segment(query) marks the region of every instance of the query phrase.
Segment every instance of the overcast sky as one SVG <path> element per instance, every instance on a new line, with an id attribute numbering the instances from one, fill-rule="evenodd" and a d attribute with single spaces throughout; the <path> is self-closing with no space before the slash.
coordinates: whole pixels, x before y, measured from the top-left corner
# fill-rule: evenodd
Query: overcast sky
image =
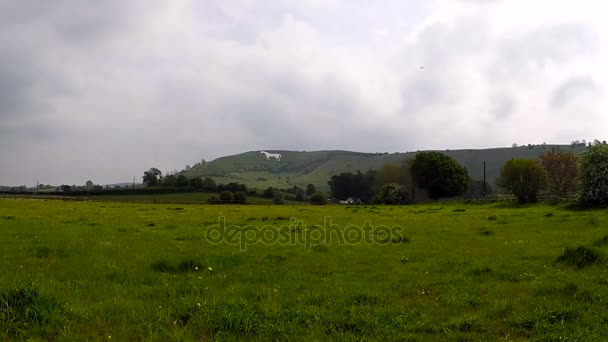
<path id="1" fill-rule="evenodd" d="M 608 139 L 608 116 L 606 94 L 608 78 L 608 4 L 602 0 L 257 0 L 0 0 L 0 185 L 83 183 L 88 179 L 100 184 L 141 179 L 144 170 L 154 166 L 166 171 L 229 154 L 262 149 L 308 150 L 341 149 L 371 152 L 493 147 L 532 143 L 567 143 L 576 139 Z"/>

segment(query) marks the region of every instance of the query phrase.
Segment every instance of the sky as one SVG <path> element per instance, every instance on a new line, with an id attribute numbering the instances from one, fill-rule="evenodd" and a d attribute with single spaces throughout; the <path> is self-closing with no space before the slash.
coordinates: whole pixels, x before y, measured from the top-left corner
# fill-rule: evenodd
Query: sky
<path id="1" fill-rule="evenodd" d="M 199 161 L 253 150 L 318 150 L 337 149 L 370 152 L 401 152 L 430 149 L 484 148 L 547 142 L 567 144 L 574 140 L 607 139 L 608 31 L 608 3 L 602 0 L 209 0 L 53 0 L 0 0 L 0 184 L 83 184 L 88 180 L 102 184 L 140 180 L 144 170 L 155 166 L 163 171 L 180 170 Z"/>

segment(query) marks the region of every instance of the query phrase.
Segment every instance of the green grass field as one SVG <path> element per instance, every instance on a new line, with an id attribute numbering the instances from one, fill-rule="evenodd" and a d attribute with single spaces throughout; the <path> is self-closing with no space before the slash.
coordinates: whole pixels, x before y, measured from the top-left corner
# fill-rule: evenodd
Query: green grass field
<path id="1" fill-rule="evenodd" d="M 577 211 L 542 204 L 517 208 L 503 203 L 479 205 L 441 204 L 394 207 L 300 206 L 220 206 L 171 204 L 140 204 L 0 199 L 0 340 L 88 340 L 149 341 L 274 340 L 549 341 L 602 341 L 608 339 L 608 271 L 603 256 L 608 246 L 608 214 L 605 210 Z M 207 231 L 221 217 L 247 238 L 254 236 L 255 226 L 272 225 L 279 237 L 299 241 L 249 245 L 244 252 L 234 236 L 229 242 L 209 243 Z M 374 227 L 372 241 L 344 244 L 337 240 L 338 232 L 349 232 L 350 238 L 364 231 L 367 220 Z M 380 226 L 402 226 L 401 234 L 387 241 Z M 331 234 L 329 243 L 305 239 L 319 237 L 322 233 Z M 292 226 L 292 217 L 302 221 L 306 228 Z M 327 216 L 339 227 L 324 228 Z M 556 263 L 567 247 L 590 249 L 570 250 Z"/>

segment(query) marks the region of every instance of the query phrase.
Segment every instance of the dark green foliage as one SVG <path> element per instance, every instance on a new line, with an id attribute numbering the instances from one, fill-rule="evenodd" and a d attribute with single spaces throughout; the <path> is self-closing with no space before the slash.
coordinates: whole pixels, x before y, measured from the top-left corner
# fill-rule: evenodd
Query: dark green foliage
<path id="1" fill-rule="evenodd" d="M 218 190 L 221 191 L 229 191 L 234 193 L 235 192 L 241 191 L 243 192 L 247 192 L 247 187 L 243 184 L 238 183 L 234 182 L 232 182 L 225 185 L 221 184 L 218 186 Z"/>
<path id="2" fill-rule="evenodd" d="M 245 192 L 241 191 L 238 191 L 234 193 L 234 202 L 241 203 L 246 203 L 247 201 L 247 196 Z"/>
<path id="3" fill-rule="evenodd" d="M 192 189 L 197 190 L 202 190 L 204 189 L 204 185 L 203 180 L 201 177 L 195 177 L 189 180 L 189 185 Z"/>
<path id="4" fill-rule="evenodd" d="M 299 202 L 305 201 L 304 200 L 304 196 L 302 192 L 298 192 L 295 197 L 295 200 Z"/>
<path id="5" fill-rule="evenodd" d="M 411 165 L 411 171 L 414 182 L 418 187 L 429 190 L 429 195 L 433 198 L 449 197 L 461 195 L 466 192 L 469 180 L 468 171 L 454 159 L 440 152 L 421 152 L 416 155 Z"/>
<path id="6" fill-rule="evenodd" d="M 392 183 L 383 185 L 378 193 L 373 197 L 372 202 L 378 204 L 396 205 L 399 204 L 408 204 L 411 200 L 410 196 L 405 187 L 395 183 Z"/>
<path id="7" fill-rule="evenodd" d="M 266 198 L 272 198 L 276 195 L 274 194 L 280 190 L 270 187 L 263 191 L 263 192 L 262 196 Z"/>
<path id="8" fill-rule="evenodd" d="M 374 194 L 374 190 L 376 171 L 369 171 L 363 174 L 359 171 L 356 173 L 340 173 L 342 174 L 332 176 L 328 184 L 330 188 L 331 194 L 333 197 L 339 200 L 345 200 L 350 197 L 355 197 L 359 198 L 364 202 L 369 202 Z"/>
<path id="9" fill-rule="evenodd" d="M 203 179 L 203 183 L 202 188 L 204 191 L 213 192 L 217 191 L 218 187 L 215 181 L 211 178 L 207 178 L 209 177 Z"/>
<path id="10" fill-rule="evenodd" d="M 589 248 L 584 246 L 580 246 L 577 248 L 566 248 L 562 254 L 557 258 L 556 262 L 561 263 L 578 268 L 583 268 L 594 264 L 602 260 L 603 256 L 600 252 Z"/>
<path id="11" fill-rule="evenodd" d="M 608 205 L 608 145 L 597 145 L 590 148 L 580 156 L 579 160 L 578 193 L 579 203 L 584 206 L 604 206 Z"/>
<path id="12" fill-rule="evenodd" d="M 179 187 L 185 187 L 189 186 L 190 180 L 189 182 L 188 178 L 184 175 L 181 174 L 177 176 L 176 181 L 176 186 Z"/>
<path id="13" fill-rule="evenodd" d="M 273 203 L 279 205 L 281 205 L 285 203 L 285 199 L 283 194 L 279 191 L 274 191 L 273 194 Z"/>
<path id="14" fill-rule="evenodd" d="M 161 171 L 156 168 L 152 168 L 147 171 L 144 172 L 143 181 L 146 185 L 151 186 L 153 186 L 158 185 L 162 177 L 162 175 Z"/>
<path id="15" fill-rule="evenodd" d="M 232 192 L 227 190 L 223 191 L 219 194 L 219 200 L 224 201 L 233 201 L 234 197 Z"/>
<path id="16" fill-rule="evenodd" d="M 315 193 L 317 192 L 316 188 L 314 184 L 308 184 L 306 188 L 306 195 L 310 196 Z"/>
<path id="17" fill-rule="evenodd" d="M 501 170 L 501 175 L 497 182 L 499 186 L 511 192 L 517 199 L 520 204 L 533 203 L 537 201 L 538 193 L 546 188 L 547 184 L 547 177 L 545 172 L 541 165 L 534 160 L 526 159 L 514 159 L 507 161 Z"/>
<path id="18" fill-rule="evenodd" d="M 327 199 L 326 197 L 323 193 L 319 192 L 315 192 L 310 198 L 310 203 L 316 205 L 323 205 L 327 204 Z"/>

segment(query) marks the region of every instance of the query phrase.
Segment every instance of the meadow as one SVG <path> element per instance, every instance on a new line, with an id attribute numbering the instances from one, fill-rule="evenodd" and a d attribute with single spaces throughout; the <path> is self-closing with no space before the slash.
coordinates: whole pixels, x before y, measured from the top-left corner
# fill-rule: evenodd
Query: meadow
<path id="1" fill-rule="evenodd" d="M 607 210 L 578 211 L 546 204 L 515 206 L 508 203 L 475 204 L 443 203 L 402 206 L 311 206 L 147 204 L 21 199 L 0 199 L 0 340 L 215 341 L 235 340 L 456 341 L 602 341 L 608 339 L 608 272 L 605 257 L 608 247 Z M 246 246 L 246 250 L 231 241 L 211 242 L 208 233 L 221 217 L 244 236 L 265 225 L 273 225 L 282 237 L 308 237 L 333 230 L 354 233 L 368 222 L 373 226 L 402 227 L 400 236 L 385 237 L 373 230 L 373 242 L 345 243 L 336 239 L 327 242 L 298 240 L 294 243 L 260 243 Z M 291 217 L 303 222 L 304 227 L 293 227 Z M 328 216 L 335 226 L 330 229 L 324 224 Z"/>

